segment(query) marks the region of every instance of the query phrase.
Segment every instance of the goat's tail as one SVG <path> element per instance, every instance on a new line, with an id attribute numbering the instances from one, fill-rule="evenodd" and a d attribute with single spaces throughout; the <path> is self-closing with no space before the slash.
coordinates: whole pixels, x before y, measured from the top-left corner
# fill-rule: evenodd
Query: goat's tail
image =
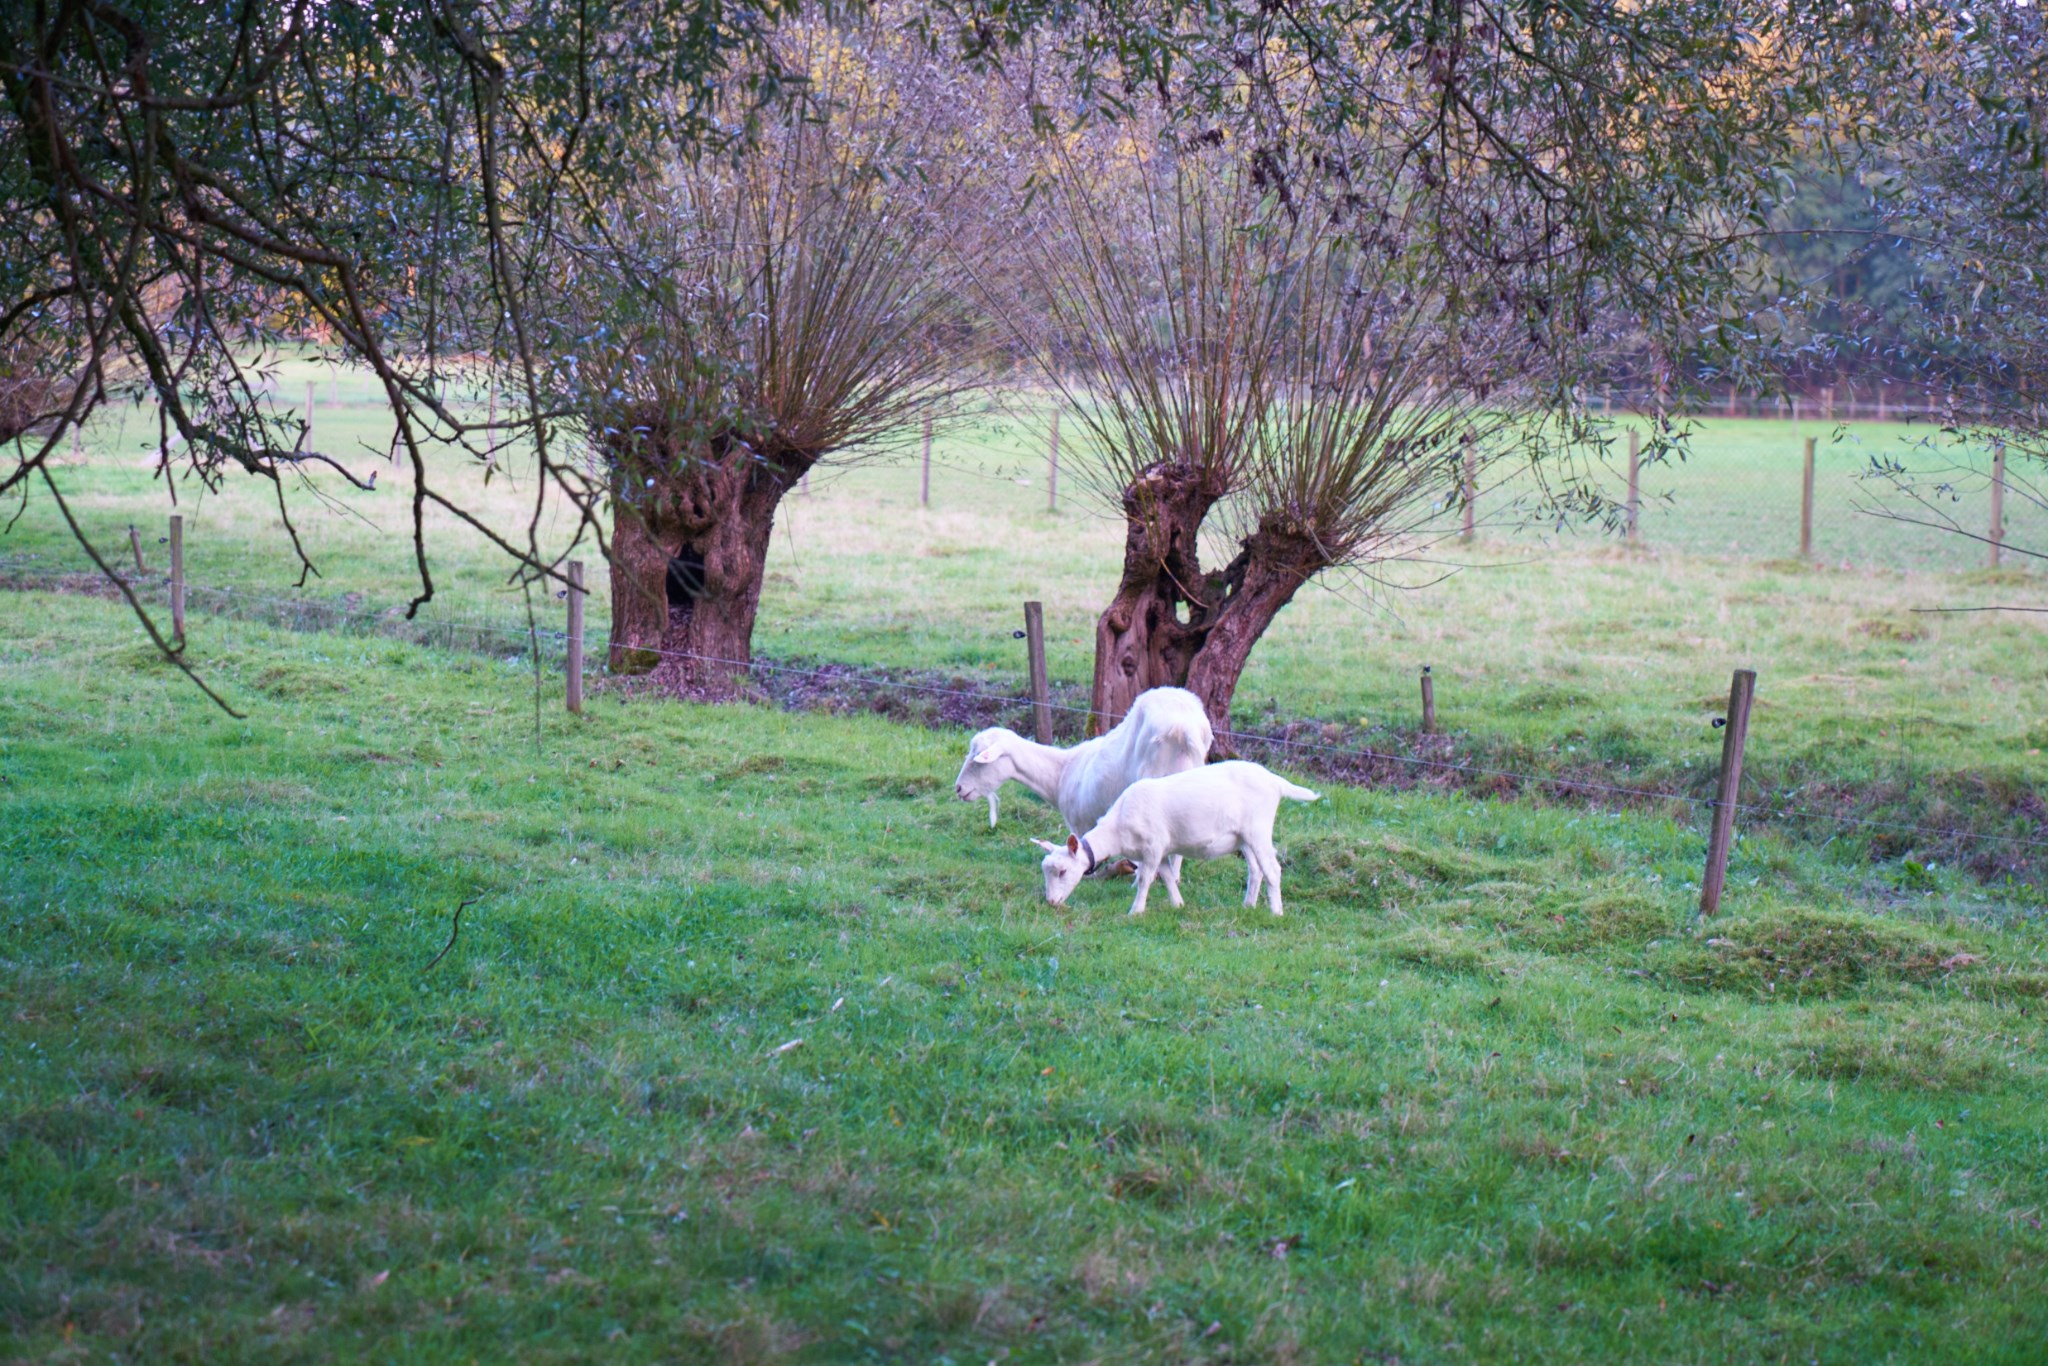
<path id="1" fill-rule="evenodd" d="M 1303 787 L 1288 782 L 1282 778 L 1279 788 L 1280 795 L 1296 801 L 1309 802 L 1319 800 L 1319 794 Z"/>

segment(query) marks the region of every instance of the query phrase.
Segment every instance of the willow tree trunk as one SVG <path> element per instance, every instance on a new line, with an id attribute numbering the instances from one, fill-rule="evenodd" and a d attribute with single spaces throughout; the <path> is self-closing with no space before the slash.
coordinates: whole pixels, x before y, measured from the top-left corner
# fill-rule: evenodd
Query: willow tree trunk
<path id="1" fill-rule="evenodd" d="M 1149 468 L 1123 495 L 1127 527 L 1123 572 L 1116 595 L 1098 619 L 1091 708 L 1098 733 L 1122 719 L 1139 693 L 1158 686 L 1183 686 L 1196 694 L 1212 722 L 1217 755 L 1231 754 L 1229 704 L 1253 646 L 1305 580 L 1327 565 L 1312 538 L 1289 530 L 1269 516 L 1243 541 L 1235 558 L 1222 571 L 1202 571 L 1196 543 L 1201 522 L 1221 496 L 1213 481 L 1188 465 L 1165 463 Z"/>
<path id="2" fill-rule="evenodd" d="M 647 426 L 634 436 L 622 436 L 609 452 L 615 512 L 610 563 L 612 611 L 609 664 L 614 674 L 645 675 L 679 696 L 728 697 L 741 690 L 751 661 L 751 642 L 777 506 L 817 457 L 796 451 L 763 455 L 736 441 L 718 440 L 699 451 L 682 451 L 660 426 Z"/>

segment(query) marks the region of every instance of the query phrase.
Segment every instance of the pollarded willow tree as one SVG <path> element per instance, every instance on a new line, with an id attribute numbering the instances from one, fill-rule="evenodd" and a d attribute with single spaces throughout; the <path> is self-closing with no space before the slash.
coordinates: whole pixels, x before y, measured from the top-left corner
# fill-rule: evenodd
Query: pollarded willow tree
<path id="1" fill-rule="evenodd" d="M 942 414 L 973 373 L 973 335 L 960 269 L 982 231 L 959 212 L 973 166 L 959 138 L 957 74 L 922 59 L 884 32 L 797 25 L 778 39 L 778 62 L 809 75 L 807 101 L 762 120 L 735 154 L 678 161 L 659 184 L 622 199 L 568 255 L 565 273 L 578 300 L 573 333 L 557 336 L 557 394 L 578 411 L 607 484 L 610 509 L 611 668 L 698 695 L 730 694 L 745 673 L 778 505 L 814 467 L 866 458 L 917 437 L 921 420 Z"/>
<path id="2" fill-rule="evenodd" d="M 1770 359 L 1748 316 L 1758 249 L 1749 232 L 1784 192 L 1783 167 L 1803 150 L 1810 126 L 1859 114 L 1876 91 L 1839 78 L 1851 65 L 1906 48 L 1929 20 L 1918 10 L 1741 0 L 1663 0 L 1519 8 L 1482 4 L 1224 5 L 1193 14 L 1146 0 L 1104 0 L 1053 31 L 1074 81 L 1033 105 L 1034 124 L 1060 136 L 1034 189 L 1047 212 L 1037 264 L 1054 338 L 1040 350 L 1116 475 L 1110 491 L 1129 528 L 1121 587 L 1099 623 L 1095 675 L 1097 721 L 1113 719 L 1138 688 L 1181 681 L 1201 692 L 1221 733 L 1243 658 L 1280 605 L 1315 572 L 1378 560 L 1463 481 L 1466 453 L 1482 466 L 1513 445 L 1537 468 L 1552 512 L 1613 515 L 1594 470 L 1561 456 L 1602 442 L 1574 392 L 1622 339 L 1647 357 L 1711 355 L 1722 369 Z M 993 41 L 1044 16 L 1029 4 L 976 10 Z M 1304 279 L 1338 282 L 1308 313 L 1334 322 L 1289 334 Z M 1123 134 L 1095 145 L 1061 125 L 1068 107 Z M 1139 170 L 1105 175 L 1101 147 L 1124 151 Z M 1200 563 L 1201 528 L 1223 543 L 1220 566 Z M 1231 222 L 1223 233 L 1185 213 L 1192 202 Z M 1682 403 L 1686 376 L 1663 363 L 1671 400 Z M 1207 164 L 1193 185 L 1178 170 L 1196 155 Z M 1115 194 L 1134 194 L 1142 212 L 1123 212 Z"/>
<path id="3" fill-rule="evenodd" d="M 433 0 L 413 5 L 254 0 L 228 5 L 129 0 L 123 3 L 23 3 L 0 6 L 0 360 L 10 368 L 0 497 L 51 499 L 105 574 L 130 591 L 71 512 L 55 460 L 70 429 L 113 400 L 153 397 L 172 458 L 161 470 L 167 492 L 244 473 L 274 487 L 287 532 L 281 556 L 301 577 L 316 570 L 291 532 L 290 502 L 312 476 L 354 479 L 343 453 L 308 441 L 307 422 L 266 380 L 280 345 L 316 331 L 332 338 L 332 355 L 374 375 L 392 418 L 391 448 L 409 465 L 418 607 L 432 597 L 426 514 L 438 508 L 489 536 L 526 578 L 560 573 L 533 520 L 524 534 L 492 527 L 443 474 L 448 464 L 485 463 L 507 440 L 523 442 L 541 467 L 535 498 L 564 492 L 588 515 L 590 499 L 538 393 L 548 260 L 560 228 L 641 178 L 674 147 L 716 144 L 735 130 L 708 107 L 775 106 L 786 87 L 769 39 L 792 0 L 734 9 L 687 0 Z M 453 399 L 451 382 L 479 357 L 496 358 L 514 402 L 493 418 Z M 185 662 L 132 593 L 129 600 L 160 647 Z"/>
<path id="4" fill-rule="evenodd" d="M 1221 128 L 1183 144 L 1158 127 L 1060 143 L 1056 172 L 1044 188 L 1033 256 L 1045 324 L 1038 355 L 1099 457 L 1082 475 L 1126 523 L 1121 580 L 1098 621 L 1091 707 L 1100 724 L 1119 718 L 1143 689 L 1183 685 L 1200 696 L 1220 736 L 1227 736 L 1230 700 L 1253 646 L 1300 589 L 1321 572 L 1404 554 L 1508 448 L 1508 432 L 1535 439 L 1548 354 L 1512 299 L 1446 253 L 1420 249 L 1414 216 L 1435 206 L 1357 167 L 1340 179 L 1289 178 L 1283 163 L 1250 156 Z"/>

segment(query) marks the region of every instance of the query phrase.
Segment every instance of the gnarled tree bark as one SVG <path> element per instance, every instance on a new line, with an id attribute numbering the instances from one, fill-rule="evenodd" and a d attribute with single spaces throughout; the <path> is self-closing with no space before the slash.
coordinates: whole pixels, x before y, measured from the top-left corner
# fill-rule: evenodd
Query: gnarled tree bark
<path id="1" fill-rule="evenodd" d="M 1222 570 L 1203 572 L 1196 539 L 1203 519 L 1223 494 L 1216 481 L 1181 461 L 1151 465 L 1123 494 L 1127 528 L 1123 572 L 1116 595 L 1098 619 L 1091 708 L 1097 732 L 1120 721 L 1140 692 L 1159 686 L 1183 686 L 1196 694 L 1212 722 L 1217 756 L 1231 755 L 1229 706 L 1252 647 L 1305 580 L 1329 564 L 1313 538 L 1287 527 L 1272 513 L 1241 543 L 1238 554 Z"/>
<path id="2" fill-rule="evenodd" d="M 609 660 L 613 673 L 649 675 L 655 683 L 682 696 L 724 698 L 739 692 L 751 661 L 751 641 L 778 504 L 818 457 L 809 452 L 757 449 L 732 436 L 721 436 L 687 451 L 665 423 L 651 423 L 617 437 L 609 450 L 615 511 L 610 564 L 612 615 Z"/>

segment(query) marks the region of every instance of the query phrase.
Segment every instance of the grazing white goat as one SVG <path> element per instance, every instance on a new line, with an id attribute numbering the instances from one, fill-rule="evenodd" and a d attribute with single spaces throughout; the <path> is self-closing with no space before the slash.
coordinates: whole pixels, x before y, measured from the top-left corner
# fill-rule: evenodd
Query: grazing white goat
<path id="1" fill-rule="evenodd" d="M 1245 906 L 1255 905 L 1262 880 L 1268 885 L 1271 913 L 1281 915 L 1280 871 L 1273 843 L 1273 825 L 1280 800 L 1315 801 L 1319 794 L 1286 781 L 1254 762 L 1228 761 L 1181 773 L 1132 783 L 1097 824 L 1080 837 L 1070 837 L 1064 847 L 1034 839 L 1047 853 L 1042 863 L 1047 901 L 1059 906 L 1076 885 L 1103 861 L 1126 856 L 1137 863 L 1136 897 L 1130 914 L 1142 914 L 1153 880 L 1162 875 L 1173 906 L 1184 905 L 1179 889 L 1180 856 L 1212 858 L 1240 852 L 1249 866 Z"/>
<path id="2" fill-rule="evenodd" d="M 1103 735 L 1066 750 L 1029 741 L 1005 728 L 986 729 L 974 736 L 956 782 L 956 794 L 963 802 L 987 797 L 991 828 L 997 824 L 999 788 L 1009 780 L 1019 781 L 1057 809 L 1072 832 L 1079 834 L 1093 826 L 1133 781 L 1176 773 L 1203 766 L 1213 740 L 1212 727 L 1199 699 L 1183 688 L 1163 687 L 1141 692 L 1120 724 Z"/>

